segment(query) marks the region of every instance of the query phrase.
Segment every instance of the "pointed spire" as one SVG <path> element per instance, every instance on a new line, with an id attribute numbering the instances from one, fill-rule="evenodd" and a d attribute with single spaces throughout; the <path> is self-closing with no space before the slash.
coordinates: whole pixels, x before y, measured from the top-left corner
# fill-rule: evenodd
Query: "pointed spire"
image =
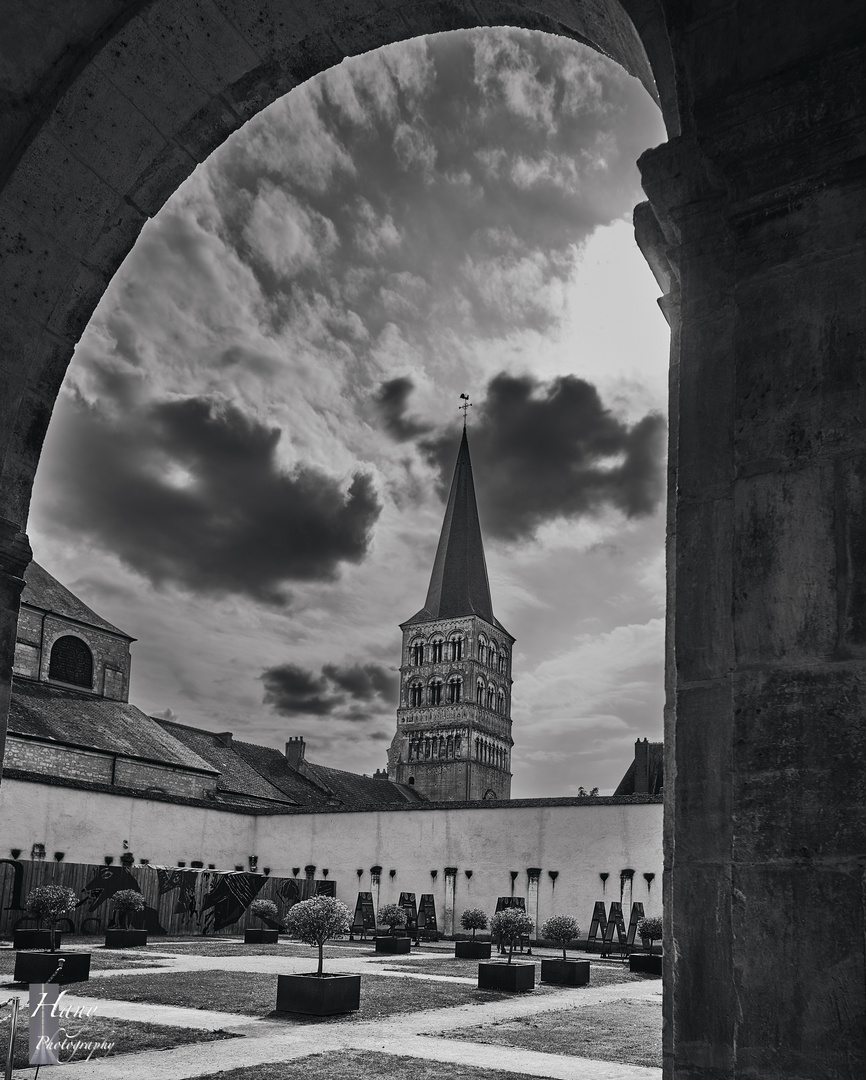
<path id="1" fill-rule="evenodd" d="M 472 473 L 467 434 L 464 428 L 424 609 L 431 619 L 451 618 L 475 614 L 494 624 L 491 598 Z"/>

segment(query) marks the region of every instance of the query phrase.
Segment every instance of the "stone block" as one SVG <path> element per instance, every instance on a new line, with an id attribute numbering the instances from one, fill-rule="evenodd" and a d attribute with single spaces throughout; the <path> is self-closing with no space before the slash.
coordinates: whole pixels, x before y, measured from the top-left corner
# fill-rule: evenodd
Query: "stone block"
<path id="1" fill-rule="evenodd" d="M 734 858 L 741 862 L 782 861 L 807 868 L 827 860 L 858 858 L 866 846 L 866 732 L 862 720 L 866 707 L 866 666 L 838 663 L 794 669 L 787 665 L 774 671 L 743 671 L 734 679 L 733 829 Z"/>
<path id="2" fill-rule="evenodd" d="M 215 97 L 209 101 L 207 105 L 196 114 L 178 134 L 176 141 L 185 149 L 194 160 L 202 162 L 228 138 L 241 124 L 239 114 L 220 97 Z"/>
<path id="3" fill-rule="evenodd" d="M 734 573 L 732 603 L 735 647 L 738 660 L 751 665 L 783 658 L 787 661 L 833 655 L 837 642 L 837 575 L 834 521 L 835 483 L 833 464 L 828 464 L 781 474 L 773 473 L 738 480 L 734 500 Z"/>
<path id="4" fill-rule="evenodd" d="M 261 60 L 266 60 L 292 42 L 304 38 L 345 13 L 343 7 L 360 16 L 357 3 L 331 4 L 327 8 L 310 0 L 302 0 L 291 4 L 239 3 L 235 0 L 212 0 L 212 5 L 226 16 Z"/>
<path id="5" fill-rule="evenodd" d="M 206 0 L 187 0 L 182 5 L 173 0 L 165 0 L 143 9 L 142 18 L 158 41 L 179 60 L 199 85 L 215 95 L 229 82 L 234 81 L 259 64 L 259 57 L 254 49 L 220 8 L 225 6 Z M 262 5 L 232 4 L 232 21 L 247 11 L 261 12 Z"/>
<path id="6" fill-rule="evenodd" d="M 20 323 L 31 324 L 35 333 L 43 326 L 67 290 L 71 281 L 80 268 L 80 261 L 73 251 L 61 244 L 58 239 L 38 229 L 26 219 L 12 226 L 0 223 L 0 292 L 5 306 Z M 15 221 L 13 214 L 6 219 Z"/>
<path id="7" fill-rule="evenodd" d="M 330 34 L 337 46 L 348 56 L 356 56 L 394 42 L 404 40 L 407 36 L 407 28 L 400 11 L 394 8 L 383 8 L 361 18 L 351 13 L 335 20 L 330 28 Z"/>
<path id="8" fill-rule="evenodd" d="M 189 152 L 174 143 L 170 143 L 163 154 L 154 160 L 140 177 L 137 184 L 129 193 L 129 198 L 138 209 L 148 216 L 153 216 L 165 203 L 194 169 L 197 162 Z"/>
<path id="9" fill-rule="evenodd" d="M 474 28 L 480 24 L 479 14 L 468 0 L 443 0 L 443 2 L 414 4 L 403 9 L 402 15 L 409 31 L 408 36 L 418 36 L 431 33 Z"/>

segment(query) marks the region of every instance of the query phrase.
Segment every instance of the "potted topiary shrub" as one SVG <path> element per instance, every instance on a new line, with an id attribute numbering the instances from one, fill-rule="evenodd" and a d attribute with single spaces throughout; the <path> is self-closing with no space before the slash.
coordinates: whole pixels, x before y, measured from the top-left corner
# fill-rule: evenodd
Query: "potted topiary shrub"
<path id="1" fill-rule="evenodd" d="M 277 1001 L 276 1007 L 278 1011 L 324 1016 L 354 1011 L 360 1008 L 360 974 L 332 974 L 323 972 L 323 950 L 325 942 L 336 936 L 348 933 L 352 919 L 349 908 L 334 897 L 316 896 L 308 900 L 297 903 L 289 911 L 285 921 L 288 934 L 307 944 L 318 946 L 318 970 L 314 973 L 303 973 L 278 976 Z"/>
<path id="2" fill-rule="evenodd" d="M 663 925 L 662 918 L 658 916 L 642 917 L 637 924 L 637 933 L 642 937 L 645 952 L 632 952 L 629 957 L 629 971 L 661 976 L 663 967 L 663 955 L 653 953 L 653 941 L 662 939 L 663 933 Z"/>
<path id="3" fill-rule="evenodd" d="M 524 961 L 512 962 L 513 948 L 520 939 L 532 933 L 533 921 L 526 912 L 518 908 L 508 908 L 495 914 L 490 923 L 492 936 L 503 946 L 507 946 L 508 950 L 507 961 L 491 961 L 479 963 L 478 972 L 478 989 L 504 990 L 513 992 L 535 989 L 535 961 Z"/>
<path id="4" fill-rule="evenodd" d="M 278 907 L 274 901 L 265 899 L 254 899 L 248 908 L 249 914 L 261 920 L 266 925 L 261 928 L 249 928 L 245 930 L 244 939 L 244 944 L 251 944 L 278 943 L 279 929 L 266 924 L 277 921 L 278 915 Z"/>
<path id="5" fill-rule="evenodd" d="M 378 914 L 379 923 L 389 926 L 389 936 L 375 936 L 375 952 L 380 953 L 410 953 L 411 938 L 400 931 L 406 926 L 407 918 L 404 908 L 395 904 L 387 904 L 380 908 Z"/>
<path id="6" fill-rule="evenodd" d="M 134 916 L 144 911 L 146 906 L 145 899 L 142 893 L 134 889 L 125 889 L 117 892 L 111 899 L 112 906 L 118 914 L 121 925 L 119 928 L 110 928 L 106 929 L 105 948 L 121 948 L 143 946 L 147 944 L 147 931 L 143 929 L 133 929 L 130 924 Z"/>
<path id="7" fill-rule="evenodd" d="M 568 960 L 566 953 L 567 945 L 580 936 L 580 929 L 575 919 L 566 915 L 554 915 L 541 926 L 541 938 L 555 943 L 562 951 L 562 959 L 542 959 L 541 964 L 541 983 L 571 986 L 584 986 L 590 981 L 590 963 L 585 960 Z"/>
<path id="8" fill-rule="evenodd" d="M 476 930 L 485 930 L 488 926 L 488 917 L 482 909 L 466 909 L 461 915 L 461 925 L 464 930 L 472 930 L 472 939 L 455 941 L 455 957 L 471 959 L 490 959 L 491 953 L 491 942 L 483 942 L 476 940 Z"/>
<path id="9" fill-rule="evenodd" d="M 46 983 L 52 978 L 59 983 L 86 981 L 89 977 L 91 954 L 87 952 L 61 952 L 56 939 L 56 925 L 59 920 L 73 912 L 77 904 L 77 895 L 70 887 L 55 885 L 43 885 L 30 890 L 25 902 L 25 909 L 30 916 L 36 918 L 40 926 L 44 922 L 49 923 L 49 946 L 46 952 L 17 952 L 13 980 L 17 983 Z"/>

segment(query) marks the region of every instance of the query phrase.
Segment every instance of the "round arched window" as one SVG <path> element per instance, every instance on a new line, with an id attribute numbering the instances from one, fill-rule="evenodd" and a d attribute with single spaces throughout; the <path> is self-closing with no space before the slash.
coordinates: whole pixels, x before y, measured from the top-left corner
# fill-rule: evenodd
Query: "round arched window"
<path id="1" fill-rule="evenodd" d="M 65 636 L 56 640 L 51 649 L 48 677 L 53 680 L 61 681 L 66 683 L 91 689 L 93 685 L 93 659 L 89 647 L 79 637 Z"/>

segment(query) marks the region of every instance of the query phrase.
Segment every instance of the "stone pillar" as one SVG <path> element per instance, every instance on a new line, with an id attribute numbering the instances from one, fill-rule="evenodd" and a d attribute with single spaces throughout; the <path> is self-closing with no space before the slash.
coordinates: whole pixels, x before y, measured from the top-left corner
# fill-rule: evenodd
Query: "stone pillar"
<path id="1" fill-rule="evenodd" d="M 533 939 L 537 937 L 538 931 L 539 882 L 541 872 L 541 868 L 527 868 L 527 887 L 526 908 L 527 914 L 533 919 L 533 928 L 532 935 Z"/>
<path id="2" fill-rule="evenodd" d="M 19 610 L 20 598 L 24 585 L 23 575 L 32 558 L 32 553 L 26 536 L 14 522 L 0 517 L 0 764 L 4 757 L 8 715 L 11 696 L 11 684 Z"/>
<path id="3" fill-rule="evenodd" d="M 444 868 L 444 885 L 445 891 L 443 921 L 443 932 L 446 937 L 453 937 L 455 930 L 456 883 L 457 877 L 457 868 L 449 866 Z"/>
<path id="4" fill-rule="evenodd" d="M 728 1078 L 851 1080 L 866 1075 L 866 874 L 866 816 L 861 783 L 866 770 L 866 375 L 863 370 L 866 263 L 863 155 L 866 139 L 862 89 L 849 100 L 849 79 L 862 88 L 863 50 L 854 46 L 705 107 L 699 142 L 683 136 L 643 156 L 641 173 L 678 279 L 682 324 L 675 338 L 677 383 L 671 441 L 676 444 L 673 649 L 665 760 L 665 1077 L 692 1080 Z"/>

